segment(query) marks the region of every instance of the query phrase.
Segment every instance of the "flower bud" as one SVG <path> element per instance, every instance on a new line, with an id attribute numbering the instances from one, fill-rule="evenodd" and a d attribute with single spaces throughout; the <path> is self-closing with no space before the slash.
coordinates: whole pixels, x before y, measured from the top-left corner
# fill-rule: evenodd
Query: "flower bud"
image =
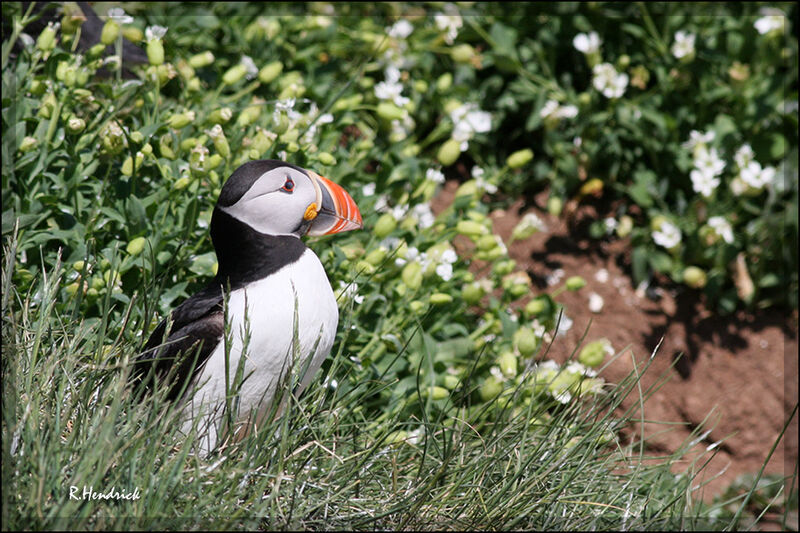
<path id="1" fill-rule="evenodd" d="M 164 50 L 162 41 L 159 39 L 152 39 L 147 42 L 146 48 L 146 52 L 148 59 L 150 65 L 158 66 L 164 64 Z"/>
<path id="2" fill-rule="evenodd" d="M 409 307 L 413 313 L 418 314 L 423 311 L 426 307 L 425 303 L 418 300 L 415 300 L 409 303 Z"/>
<path id="3" fill-rule="evenodd" d="M 572 276 L 566 280 L 565 285 L 568 290 L 572 291 L 576 291 L 582 288 L 586 285 L 586 281 L 580 276 Z"/>
<path id="4" fill-rule="evenodd" d="M 52 22 L 44 28 L 37 39 L 36 47 L 43 52 L 48 52 L 54 49 L 56 40 L 56 32 Z"/>
<path id="5" fill-rule="evenodd" d="M 107 45 L 113 44 L 117 39 L 120 33 L 120 26 L 114 19 L 108 19 L 104 25 L 101 32 L 101 37 L 100 39 L 102 44 Z"/>
<path id="6" fill-rule="evenodd" d="M 530 149 L 525 149 L 512 153 L 507 159 L 506 163 L 508 167 L 513 169 L 521 167 L 530 162 L 533 158 L 533 151 Z"/>
<path id="7" fill-rule="evenodd" d="M 127 39 L 133 43 L 139 43 L 145 38 L 144 34 L 140 28 L 133 26 L 124 26 L 122 30 L 123 37 Z"/>
<path id="8" fill-rule="evenodd" d="M 320 152 L 317 156 L 318 161 L 322 164 L 328 166 L 332 166 L 336 164 L 336 159 L 330 153 L 326 152 Z"/>
<path id="9" fill-rule="evenodd" d="M 471 45 L 467 44 L 460 44 L 455 46 L 450 50 L 450 54 L 453 60 L 458 63 L 469 63 L 475 55 L 475 51 Z"/>
<path id="10" fill-rule="evenodd" d="M 368 263 L 376 267 L 382 263 L 385 258 L 387 254 L 387 250 L 381 246 L 370 252 L 364 259 Z"/>
<path id="11" fill-rule="evenodd" d="M 544 312 L 549 308 L 549 304 L 545 298 L 533 298 L 525 307 L 525 312 L 530 315 L 538 315 Z"/>
<path id="12" fill-rule="evenodd" d="M 397 222 L 393 215 L 389 213 L 384 213 L 378 220 L 375 225 L 373 231 L 376 237 L 380 239 L 384 238 L 394 231 L 397 225 Z"/>
<path id="13" fill-rule="evenodd" d="M 401 277 L 404 283 L 412 290 L 416 290 L 421 286 L 423 278 L 422 266 L 416 261 L 412 261 L 407 263 L 401 273 Z"/>
<path id="14" fill-rule="evenodd" d="M 454 300 L 449 294 L 436 292 L 430 295 L 429 300 L 431 304 L 436 305 L 442 305 L 450 303 Z"/>
<path id="15" fill-rule="evenodd" d="M 173 189 L 176 190 L 181 190 L 188 186 L 189 185 L 191 180 L 188 176 L 184 176 L 180 178 L 173 184 Z"/>
<path id="16" fill-rule="evenodd" d="M 443 384 L 445 388 L 451 390 L 455 390 L 459 386 L 460 382 L 459 378 L 457 376 L 450 374 L 446 374 L 443 379 Z"/>
<path id="17" fill-rule="evenodd" d="M 474 282 L 463 285 L 462 291 L 462 298 L 467 304 L 474 305 L 478 304 L 485 294 L 483 287 L 480 283 Z"/>
<path id="18" fill-rule="evenodd" d="M 441 145 L 437 153 L 437 158 L 443 166 L 450 166 L 457 160 L 461 153 L 461 143 L 455 139 L 451 138 Z"/>
<path id="19" fill-rule="evenodd" d="M 168 133 L 161 136 L 159 140 L 159 149 L 161 156 L 171 160 L 173 160 L 177 157 L 172 149 L 172 136 Z"/>
<path id="20" fill-rule="evenodd" d="M 616 230 L 618 237 L 623 238 L 630 234 L 633 228 L 634 223 L 632 218 L 628 215 L 624 215 L 620 217 Z"/>
<path id="21" fill-rule="evenodd" d="M 38 144 L 38 140 L 36 138 L 29 136 L 25 136 L 22 140 L 19 147 L 20 152 L 25 153 L 32 151 Z"/>
<path id="22" fill-rule="evenodd" d="M 611 347 L 610 342 L 606 339 L 601 339 L 587 344 L 581 351 L 577 360 L 582 364 L 591 368 L 595 368 L 599 366 L 603 363 L 606 353 Z"/>
<path id="23" fill-rule="evenodd" d="M 707 276 L 704 270 L 695 266 L 687 266 L 683 272 L 683 278 L 686 285 L 692 288 L 699 289 L 705 287 L 707 280 Z"/>
<path id="24" fill-rule="evenodd" d="M 129 254 L 133 256 L 137 255 L 142 252 L 145 246 L 146 241 L 145 237 L 137 237 L 129 241 L 126 249 Z"/>
<path id="25" fill-rule="evenodd" d="M 505 351 L 499 355 L 497 361 L 498 365 L 503 375 L 509 378 L 516 377 L 518 370 L 518 362 L 517 357 L 512 351 Z"/>
<path id="26" fill-rule="evenodd" d="M 539 345 L 540 340 L 531 329 L 525 326 L 521 326 L 513 335 L 512 342 L 521 355 L 526 356 L 530 356 L 535 352 Z"/>
<path id="27" fill-rule="evenodd" d="M 446 72 L 439 77 L 436 82 L 436 87 L 437 91 L 441 93 L 447 91 L 452 85 L 453 81 L 453 77 L 450 72 Z"/>
<path id="28" fill-rule="evenodd" d="M 209 114 L 208 121 L 213 124 L 223 124 L 228 122 L 233 116 L 233 112 L 231 108 L 225 107 L 224 108 L 216 109 Z"/>
<path id="29" fill-rule="evenodd" d="M 494 265 L 493 270 L 494 273 L 499 276 L 504 276 L 510 274 L 514 269 L 516 265 L 516 261 L 512 259 L 507 260 L 498 262 Z"/>
<path id="30" fill-rule="evenodd" d="M 406 112 L 392 103 L 388 102 L 380 102 L 377 106 L 377 114 L 382 118 L 388 120 L 400 120 L 405 116 Z"/>
<path id="31" fill-rule="evenodd" d="M 488 376 L 480 387 L 479 394 L 481 398 L 485 403 L 493 399 L 503 392 L 503 384 L 494 376 Z"/>
<path id="32" fill-rule="evenodd" d="M 172 128 L 177 129 L 181 129 L 193 122 L 195 118 L 195 111 L 187 111 L 187 112 L 175 114 L 170 117 L 167 122 Z"/>
<path id="33" fill-rule="evenodd" d="M 232 85 L 240 81 L 247 74 L 247 70 L 246 66 L 242 63 L 238 63 L 230 68 L 224 73 L 222 78 L 223 84 L 228 85 Z"/>
<path id="34" fill-rule="evenodd" d="M 214 54 L 210 51 L 206 51 L 194 55 L 190 58 L 188 62 L 191 67 L 196 68 L 201 68 L 212 64 L 215 59 Z"/>
<path id="35" fill-rule="evenodd" d="M 456 231 L 460 234 L 468 236 L 472 238 L 476 238 L 482 235 L 488 234 L 489 230 L 483 225 L 477 222 L 470 220 L 460 220 L 456 225 Z"/>
<path id="36" fill-rule="evenodd" d="M 446 388 L 441 387 L 437 386 L 433 386 L 428 389 L 425 389 L 424 392 L 426 396 L 430 396 L 434 400 L 442 400 L 448 398 L 450 393 Z"/>
<path id="37" fill-rule="evenodd" d="M 279 61 L 274 61 L 261 68 L 258 74 L 258 77 L 261 82 L 265 84 L 268 84 L 278 77 L 281 73 L 283 69 L 283 63 Z"/>

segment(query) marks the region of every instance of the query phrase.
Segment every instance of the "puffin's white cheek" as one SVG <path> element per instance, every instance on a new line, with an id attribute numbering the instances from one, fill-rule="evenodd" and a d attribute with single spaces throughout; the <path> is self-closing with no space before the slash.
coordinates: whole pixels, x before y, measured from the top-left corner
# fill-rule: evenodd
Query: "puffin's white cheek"
<path id="1" fill-rule="evenodd" d="M 221 208 L 225 212 L 259 232 L 272 235 L 291 234 L 295 231 L 302 219 L 302 213 L 298 213 L 295 202 L 291 196 L 284 193 L 273 193 L 238 202 L 232 206 Z"/>

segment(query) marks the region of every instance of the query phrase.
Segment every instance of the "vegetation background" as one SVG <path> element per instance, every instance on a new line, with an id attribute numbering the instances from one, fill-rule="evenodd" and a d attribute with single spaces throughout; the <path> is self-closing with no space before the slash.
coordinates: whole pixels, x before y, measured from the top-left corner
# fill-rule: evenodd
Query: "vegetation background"
<path id="1" fill-rule="evenodd" d="M 542 289 L 509 254 L 509 246 L 548 231 L 540 217 L 525 215 L 501 239 L 490 213 L 523 197 L 566 221 L 588 204 L 600 215 L 584 229 L 594 240 L 626 242 L 633 286 L 678 285 L 702 295 L 706 309 L 718 316 L 777 309 L 797 318 L 797 13 L 795 4 L 484 4 L 467 3 L 308 4 L 253 5 L 142 4 L 98 5 L 97 21 L 69 2 L 49 14 L 27 4 L 4 3 L 2 187 L 3 201 L 3 523 L 7 528 L 248 527 L 276 528 L 719 529 L 757 524 L 769 510 L 783 527 L 797 527 L 797 467 L 783 476 L 754 476 L 711 502 L 695 499 L 705 458 L 683 459 L 707 430 L 699 425 L 682 447 L 653 455 L 646 436 L 627 429 L 645 417 L 641 408 L 661 385 L 643 386 L 640 377 L 651 361 L 641 356 L 628 377 L 608 381 L 603 369 L 627 353 L 604 336 L 565 346 L 576 311 L 565 307 L 561 296 L 585 290 L 586 279 L 567 271 Z M 278 157 L 328 176 L 351 192 L 365 217 L 366 230 L 312 243 L 339 295 L 342 314 L 337 345 L 313 388 L 284 416 L 211 458 L 193 454 L 193 437 L 178 434 L 175 412 L 160 398 L 139 404 L 124 386 L 129 362 L 160 318 L 214 275 L 216 263 L 207 232 L 214 201 L 226 177 L 243 161 Z M 69 486 L 142 491 L 140 499 L 108 502 L 69 499 Z M 452 203 L 435 213 L 431 205 L 446 179 L 458 181 Z M 553 346 L 572 355 L 558 364 L 548 356 Z M 765 462 L 782 437 L 765 445 Z M 787 424 L 796 411 L 774 413 Z"/>

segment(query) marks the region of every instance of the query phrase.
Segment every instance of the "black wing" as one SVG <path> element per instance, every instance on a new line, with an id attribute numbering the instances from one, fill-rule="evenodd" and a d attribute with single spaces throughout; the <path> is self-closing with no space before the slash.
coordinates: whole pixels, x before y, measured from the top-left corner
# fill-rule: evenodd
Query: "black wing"
<path id="1" fill-rule="evenodd" d="M 146 343 L 143 353 L 134 360 L 130 383 L 137 386 L 143 385 L 148 391 L 152 389 L 154 377 L 169 387 L 168 399 L 172 401 L 177 400 L 184 387 L 188 388 L 205 364 L 222 338 L 224 330 L 223 295 L 221 285 L 214 283 L 186 300 L 171 313 L 172 327 L 167 333 L 167 319 L 163 320 L 153 332 Z"/>

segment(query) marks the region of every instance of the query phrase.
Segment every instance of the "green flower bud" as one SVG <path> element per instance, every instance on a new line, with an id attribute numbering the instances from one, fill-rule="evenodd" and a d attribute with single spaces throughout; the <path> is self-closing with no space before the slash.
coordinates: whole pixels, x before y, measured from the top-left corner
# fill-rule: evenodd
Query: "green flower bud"
<path id="1" fill-rule="evenodd" d="M 387 250 L 381 246 L 370 252 L 364 259 L 368 263 L 376 267 L 382 263 L 385 258 L 387 254 Z"/>
<path id="2" fill-rule="evenodd" d="M 20 152 L 25 153 L 29 152 L 36 148 L 38 141 L 35 137 L 27 136 L 22 139 L 19 148 Z"/>
<path id="3" fill-rule="evenodd" d="M 549 304 L 545 298 L 533 298 L 525 307 L 525 312 L 531 315 L 538 315 L 544 312 L 549 308 Z"/>
<path id="4" fill-rule="evenodd" d="M 206 166 L 206 170 L 210 170 L 216 168 L 223 162 L 223 157 L 219 154 L 215 153 L 210 156 L 207 160 Z"/>
<path id="5" fill-rule="evenodd" d="M 496 237 L 493 235 L 482 235 L 476 242 L 476 246 L 478 250 L 486 251 L 491 250 L 498 247 L 498 243 Z"/>
<path id="6" fill-rule="evenodd" d="M 146 241 L 145 237 L 137 237 L 129 241 L 126 249 L 129 254 L 133 256 L 137 255 L 142 252 L 145 246 Z"/>
<path id="7" fill-rule="evenodd" d="M 231 108 L 225 107 L 224 108 L 216 109 L 209 114 L 208 121 L 213 124 L 223 124 L 228 122 L 233 116 L 233 112 Z"/>
<path id="8" fill-rule="evenodd" d="M 426 304 L 425 303 L 418 300 L 415 300 L 409 303 L 409 307 L 412 312 L 416 314 L 418 314 L 425 310 L 426 306 Z"/>
<path id="9" fill-rule="evenodd" d="M 470 220 L 461 220 L 456 224 L 456 228 L 457 233 L 468 236 L 472 238 L 478 238 L 479 236 L 488 234 L 489 230 L 483 225 L 477 222 Z"/>
<path id="10" fill-rule="evenodd" d="M 481 284 L 476 282 L 465 284 L 462 289 L 462 299 L 467 303 L 471 305 L 478 304 L 485 294 L 485 292 Z"/>
<path id="11" fill-rule="evenodd" d="M 398 431 L 395 431 L 388 435 L 385 441 L 385 444 L 390 446 L 393 445 L 404 443 L 408 437 L 408 433 L 399 429 Z"/>
<path id="12" fill-rule="evenodd" d="M 247 73 L 247 69 L 245 65 L 241 63 L 238 63 L 226 71 L 223 76 L 222 79 L 224 85 L 232 85 L 240 81 Z"/>
<path id="13" fill-rule="evenodd" d="M 348 260 L 353 260 L 363 255 L 364 250 L 361 246 L 354 244 L 349 244 L 338 247 L 340 250 Z"/>
<path id="14" fill-rule="evenodd" d="M 497 362 L 499 367 L 504 376 L 511 378 L 516 377 L 518 370 L 518 362 L 517 357 L 512 351 L 505 351 L 498 356 Z"/>
<path id="15" fill-rule="evenodd" d="M 588 367 L 593 368 L 599 367 L 603 362 L 607 351 L 610 346 L 610 342 L 606 339 L 601 339 L 587 344 L 581 351 L 577 360 L 582 364 Z"/>
<path id="16" fill-rule="evenodd" d="M 528 163 L 533 159 L 533 151 L 530 149 L 524 149 L 519 151 L 512 153 L 507 159 L 506 163 L 508 167 L 513 169 L 522 167 Z"/>
<path id="17" fill-rule="evenodd" d="M 475 55 L 475 51 L 471 45 L 467 44 L 460 44 L 455 46 L 450 50 L 450 54 L 453 60 L 458 63 L 469 63 Z"/>
<path id="18" fill-rule="evenodd" d="M 495 377 L 490 375 L 488 376 L 480 387 L 479 392 L 480 397 L 485 403 L 493 399 L 502 393 L 503 389 L 502 383 Z"/>
<path id="19" fill-rule="evenodd" d="M 529 356 L 533 354 L 539 346 L 540 340 L 530 328 L 523 326 L 518 329 L 514 334 L 512 340 L 513 343 L 521 355 L 525 356 Z"/>
<path id="20" fill-rule="evenodd" d="M 80 261 L 75 261 L 72 265 L 73 269 L 78 272 L 82 272 L 85 265 L 85 262 L 82 260 L 78 260 Z"/>
<path id="21" fill-rule="evenodd" d="M 394 231 L 397 226 L 397 221 L 391 213 L 385 213 L 379 218 L 374 227 L 373 232 L 377 238 L 382 239 Z"/>
<path id="22" fill-rule="evenodd" d="M 459 386 L 460 382 L 459 378 L 456 375 L 446 374 L 443 379 L 443 384 L 446 389 L 451 390 L 455 390 Z"/>
<path id="23" fill-rule="evenodd" d="M 461 153 L 461 143 L 456 140 L 451 138 L 442 144 L 437 153 L 437 158 L 443 166 L 450 166 L 458 159 Z"/>
<path id="24" fill-rule="evenodd" d="M 194 55 L 190 58 L 188 62 L 191 67 L 196 68 L 201 68 L 210 65 L 214 62 L 215 58 L 211 51 L 206 51 Z"/>
<path id="25" fill-rule="evenodd" d="M 120 26 L 114 19 L 108 19 L 104 25 L 101 32 L 101 43 L 105 45 L 109 45 L 114 43 L 117 39 L 120 33 Z"/>
<path id="26" fill-rule="evenodd" d="M 48 52 L 54 49 L 56 38 L 56 32 L 52 22 L 44 28 L 37 39 L 36 47 L 43 52 Z"/>
<path id="27" fill-rule="evenodd" d="M 364 260 L 358 260 L 355 266 L 357 272 L 369 275 L 373 274 L 376 270 L 374 266 L 368 262 Z"/>
<path id="28" fill-rule="evenodd" d="M 438 92 L 442 93 L 447 91 L 452 85 L 453 81 L 453 77 L 451 73 L 447 72 L 439 77 L 436 82 L 436 88 Z"/>
<path id="29" fill-rule="evenodd" d="M 454 300 L 449 294 L 443 293 L 437 293 L 430 294 L 429 300 L 431 304 L 436 305 L 442 305 L 450 303 Z"/>
<path id="30" fill-rule="evenodd" d="M 105 281 L 102 276 L 96 276 L 92 278 L 91 283 L 91 288 L 93 288 L 99 291 L 103 289 L 106 285 Z"/>
<path id="31" fill-rule="evenodd" d="M 187 111 L 187 112 L 175 114 L 170 117 L 167 122 L 172 128 L 177 129 L 181 129 L 193 122 L 195 119 L 195 111 Z"/>
<path id="32" fill-rule="evenodd" d="M 426 93 L 429 87 L 427 81 L 426 81 L 422 79 L 418 79 L 413 82 L 412 86 L 415 91 L 419 93 Z"/>
<path id="33" fill-rule="evenodd" d="M 400 120 L 405 116 L 406 112 L 392 103 L 388 102 L 380 102 L 377 106 L 377 114 L 382 118 L 388 120 Z"/>
<path id="34" fill-rule="evenodd" d="M 494 273 L 499 276 L 505 276 L 511 273 L 514 269 L 516 265 L 516 261 L 512 259 L 507 259 L 509 260 L 501 261 L 494 265 L 493 270 Z"/>
<path id="35" fill-rule="evenodd" d="M 621 238 L 628 236 L 631 232 L 633 228 L 634 224 L 633 220 L 629 215 L 624 215 L 620 217 L 616 230 L 617 235 Z"/>
<path id="36" fill-rule="evenodd" d="M 563 208 L 563 201 L 558 197 L 552 196 L 548 198 L 547 205 L 547 212 L 554 216 L 559 216 Z"/>
<path id="37" fill-rule="evenodd" d="M 144 38 L 144 32 L 140 28 L 133 26 L 126 26 L 122 28 L 122 33 L 125 38 L 134 43 L 140 43 Z"/>
<path id="38" fill-rule="evenodd" d="M 704 270 L 695 266 L 689 266 L 684 269 L 683 274 L 684 283 L 691 288 L 700 289 L 706 286 L 707 280 L 707 276 Z"/>
<path id="39" fill-rule="evenodd" d="M 424 390 L 424 395 L 429 396 L 434 400 L 442 400 L 448 398 L 450 393 L 446 388 L 441 387 L 437 386 L 433 386 L 428 389 Z"/>
<path id="40" fill-rule="evenodd" d="M 328 166 L 332 166 L 336 164 L 336 159 L 330 153 L 326 152 L 320 152 L 317 156 L 318 161 L 322 164 Z"/>
<path id="41" fill-rule="evenodd" d="M 273 144 L 276 137 L 275 133 L 268 132 L 262 128 L 257 127 L 256 135 L 254 136 L 252 144 L 253 149 L 257 150 L 260 154 L 264 154 Z"/>
<path id="42" fill-rule="evenodd" d="M 101 56 L 107 45 L 99 43 L 90 48 L 87 53 L 87 57 L 90 59 L 96 58 Z"/>
<path id="43" fill-rule="evenodd" d="M 187 176 L 183 176 L 176 181 L 173 186 L 174 191 L 175 190 L 181 190 L 188 186 L 190 183 L 190 178 Z"/>
<path id="44" fill-rule="evenodd" d="M 412 261 L 407 263 L 402 271 L 401 276 L 404 283 L 412 290 L 416 290 L 421 286 L 423 278 L 422 266 L 417 261 Z"/>
<path id="45" fill-rule="evenodd" d="M 568 278 L 565 283 L 567 290 L 576 291 L 582 288 L 586 285 L 586 281 L 580 276 L 573 276 Z"/>
<path id="46" fill-rule="evenodd" d="M 261 82 L 265 84 L 268 84 L 278 77 L 281 73 L 283 69 L 283 63 L 279 61 L 275 61 L 268 64 L 261 68 L 258 74 L 258 77 Z"/>
<path id="47" fill-rule="evenodd" d="M 159 140 L 159 149 L 161 156 L 171 160 L 173 160 L 177 157 L 172 149 L 172 136 L 168 133 L 161 136 Z"/>
<path id="48" fill-rule="evenodd" d="M 158 66 L 164 64 L 164 51 L 163 44 L 160 39 L 152 39 L 147 42 L 146 47 L 146 52 L 150 65 Z"/>

